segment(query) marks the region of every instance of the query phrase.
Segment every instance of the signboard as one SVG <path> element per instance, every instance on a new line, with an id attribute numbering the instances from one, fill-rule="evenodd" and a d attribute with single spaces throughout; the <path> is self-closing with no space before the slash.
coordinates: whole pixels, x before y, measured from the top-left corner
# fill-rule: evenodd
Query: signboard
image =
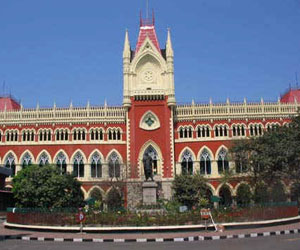
<path id="1" fill-rule="evenodd" d="M 220 197 L 216 196 L 211 196 L 211 202 L 219 202 L 220 201 Z"/>
<path id="2" fill-rule="evenodd" d="M 206 220 L 210 218 L 210 209 L 202 209 L 200 210 L 201 218 L 202 219 Z"/>
<path id="3" fill-rule="evenodd" d="M 188 208 L 187 206 L 180 206 L 179 208 L 179 212 L 182 212 L 180 213 L 185 212 L 189 209 Z"/>
<path id="4" fill-rule="evenodd" d="M 81 223 L 85 221 L 86 219 L 86 217 L 83 211 L 79 211 L 79 213 L 77 215 L 77 221 Z"/>

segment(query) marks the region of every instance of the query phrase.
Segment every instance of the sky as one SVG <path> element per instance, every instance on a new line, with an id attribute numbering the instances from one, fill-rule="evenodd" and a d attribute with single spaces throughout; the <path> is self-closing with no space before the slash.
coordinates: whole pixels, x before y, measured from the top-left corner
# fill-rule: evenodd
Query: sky
<path id="1" fill-rule="evenodd" d="M 40 107 L 52 107 L 54 102 L 59 107 L 67 107 L 71 102 L 75 106 L 84 106 L 88 102 L 95 106 L 103 105 L 106 99 L 108 105 L 122 105 L 122 54 L 125 32 L 128 28 L 131 47 L 135 49 L 139 28 L 139 14 L 141 9 L 145 16 L 146 8 L 146 0 L 25 0 L 0 0 L 0 93 L 10 93 L 26 107 L 35 108 L 38 102 Z M 167 28 L 171 28 L 171 33 L 174 52 L 176 100 L 178 104 L 189 103 L 194 99 L 196 103 L 208 103 L 210 98 L 215 102 L 225 102 L 228 97 L 232 101 L 259 101 L 261 97 L 266 101 L 275 101 L 291 86 L 296 86 L 296 71 L 300 83 L 300 0 L 149 0 L 150 9 L 155 9 L 156 29 L 161 48 L 165 47 Z"/>

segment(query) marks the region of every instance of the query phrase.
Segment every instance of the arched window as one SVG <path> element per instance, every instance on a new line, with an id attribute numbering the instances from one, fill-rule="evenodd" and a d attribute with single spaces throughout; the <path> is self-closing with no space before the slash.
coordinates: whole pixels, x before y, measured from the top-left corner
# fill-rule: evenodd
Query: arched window
<path id="1" fill-rule="evenodd" d="M 67 170 L 66 157 L 62 152 L 60 152 L 57 157 L 56 160 L 56 166 L 60 169 L 60 173 L 62 174 L 66 174 Z"/>
<path id="2" fill-rule="evenodd" d="M 77 132 L 78 131 L 74 130 L 73 135 L 73 139 L 76 140 L 77 140 Z"/>
<path id="3" fill-rule="evenodd" d="M 102 176 L 102 170 L 101 159 L 99 153 L 95 152 L 92 156 L 91 161 L 91 177 L 96 178 L 101 178 Z"/>
<path id="4" fill-rule="evenodd" d="M 29 166 L 32 164 L 32 159 L 29 153 L 27 151 L 23 157 L 21 163 L 22 161 L 22 168 L 26 168 L 24 167 Z"/>
<path id="5" fill-rule="evenodd" d="M 73 170 L 73 175 L 76 177 L 84 177 L 84 168 L 83 155 L 82 157 L 81 153 L 77 152 L 74 157 Z"/>
<path id="6" fill-rule="evenodd" d="M 12 172 L 10 176 L 11 177 L 15 176 L 16 172 L 16 169 L 15 158 L 12 153 L 9 153 L 7 157 L 6 158 L 5 163 L 5 167 L 10 168 Z"/>
<path id="7" fill-rule="evenodd" d="M 49 163 L 49 158 L 48 156 L 44 151 L 39 158 L 38 163 L 39 161 L 39 166 L 41 166 L 48 165 Z"/>
<path id="8" fill-rule="evenodd" d="M 236 126 L 233 126 L 232 130 L 233 136 L 236 136 Z"/>
<path id="9" fill-rule="evenodd" d="M 247 156 L 247 155 L 243 153 L 238 153 L 240 154 L 237 154 L 235 158 L 236 158 L 235 163 L 236 173 L 244 173 L 248 171 Z"/>
<path id="10" fill-rule="evenodd" d="M 187 138 L 188 136 L 188 132 L 187 128 L 184 128 L 184 138 Z"/>
<path id="11" fill-rule="evenodd" d="M 182 156 L 182 160 L 181 164 L 182 174 L 188 174 L 192 175 L 193 173 L 193 160 L 192 155 L 189 150 L 185 150 Z"/>
<path id="12" fill-rule="evenodd" d="M 183 128 L 180 128 L 179 133 L 179 138 L 183 138 L 184 134 L 183 132 Z"/>
<path id="13" fill-rule="evenodd" d="M 211 173 L 211 158 L 209 152 L 205 149 L 204 149 L 200 157 L 200 174 L 205 175 L 205 174 L 210 175 Z"/>
<path id="14" fill-rule="evenodd" d="M 215 128 L 215 137 L 218 137 L 219 135 L 219 127 L 217 125 Z"/>
<path id="15" fill-rule="evenodd" d="M 65 137 L 66 138 L 64 138 L 67 142 L 69 137 L 68 130 L 65 130 L 65 135 L 64 133 Z"/>
<path id="16" fill-rule="evenodd" d="M 217 164 L 218 162 L 218 170 L 219 174 L 229 170 L 229 164 L 227 156 L 227 153 L 225 149 L 223 148 L 222 148 L 219 153 L 218 155 L 218 159 Z"/>
<path id="17" fill-rule="evenodd" d="M 224 126 L 224 136 L 227 136 L 228 134 L 228 130 L 226 126 Z"/>
<path id="18" fill-rule="evenodd" d="M 152 159 L 152 165 L 153 175 L 157 175 L 158 173 L 158 156 L 156 151 L 152 145 L 151 145 L 149 146 L 148 146 L 144 153 L 144 156 L 149 155 Z M 144 160 L 144 157 L 143 158 Z"/>
<path id="19" fill-rule="evenodd" d="M 109 177 L 112 178 L 119 178 L 120 176 L 120 161 L 118 155 L 114 152 L 110 155 L 108 163 L 109 171 Z"/>
<path id="20" fill-rule="evenodd" d="M 219 197 L 221 198 L 220 201 L 220 206 L 225 207 L 231 206 L 232 202 L 232 196 L 230 190 L 230 189 L 227 185 L 223 185 L 225 186 L 222 186 L 219 192 Z"/>
<path id="21" fill-rule="evenodd" d="M 192 135 L 192 128 L 190 126 L 188 129 L 188 137 L 190 138 L 194 137 Z"/>

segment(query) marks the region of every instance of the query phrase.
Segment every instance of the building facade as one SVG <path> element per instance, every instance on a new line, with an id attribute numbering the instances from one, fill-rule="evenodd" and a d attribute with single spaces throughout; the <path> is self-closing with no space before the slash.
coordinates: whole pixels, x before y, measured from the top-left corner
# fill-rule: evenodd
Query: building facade
<path id="1" fill-rule="evenodd" d="M 82 192 L 87 199 L 94 190 L 99 190 L 103 200 L 107 198 L 113 187 L 117 187 L 126 207 L 134 207 L 142 201 L 142 185 L 144 177 L 142 160 L 145 154 L 150 155 L 153 160 L 154 179 L 159 185 L 158 197 L 169 199 L 172 194 L 172 181 L 177 173 L 193 174 L 197 172 L 209 179 L 208 189 L 210 194 L 220 196 L 227 192 L 234 197 L 238 187 L 244 180 L 246 170 L 230 161 L 228 155 L 228 149 L 233 140 L 261 135 L 267 130 L 288 124 L 299 108 L 299 92 L 290 92 L 274 103 L 266 103 L 262 100 L 257 103 L 250 103 L 245 100 L 240 103 L 232 103 L 228 100 L 222 104 L 215 104 L 211 102 L 204 104 L 177 105 L 175 98 L 174 71 L 174 55 L 169 29 L 165 48 L 161 49 L 155 30 L 154 19 L 141 19 L 138 39 L 135 50 L 131 49 L 128 32 L 126 30 L 123 54 L 123 105 L 116 107 L 107 106 L 95 107 L 88 105 L 84 107 L 58 107 L 25 109 L 10 97 L 0 97 L 0 164 L 12 169 L 12 176 L 28 165 L 33 164 L 43 165 L 48 164 L 55 164 L 62 173 L 71 172 L 82 182 Z M 230 168 L 234 169 L 237 178 L 228 184 L 221 184 L 220 179 L 223 172 Z M 11 177 L 6 180 L 6 187 L 11 187 Z"/>

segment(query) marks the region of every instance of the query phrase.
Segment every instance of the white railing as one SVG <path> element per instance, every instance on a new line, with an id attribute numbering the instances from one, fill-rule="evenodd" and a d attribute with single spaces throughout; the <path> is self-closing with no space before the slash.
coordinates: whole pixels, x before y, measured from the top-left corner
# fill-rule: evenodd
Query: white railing
<path id="1" fill-rule="evenodd" d="M 25 109 L 21 108 L 20 110 L 8 111 L 4 111 L 0 112 L 0 123 L 25 123 L 48 122 L 81 122 L 85 121 L 90 122 L 96 121 L 101 122 L 107 122 L 111 121 L 116 122 L 125 122 L 126 114 L 126 110 L 122 107 L 111 107 L 103 106 L 101 107 L 85 107 L 77 108 L 79 107 L 59 108 L 54 107 L 52 108 L 47 108 Z"/>
<path id="2" fill-rule="evenodd" d="M 300 107 L 300 104 L 296 103 L 292 103 L 270 102 L 266 103 L 262 102 L 256 103 L 249 103 L 245 102 L 241 103 L 231 103 L 227 102 L 222 104 L 215 104 L 211 103 L 207 104 L 200 104 L 180 105 L 176 106 L 175 111 L 175 120 L 181 120 L 198 119 L 202 120 L 211 119 L 225 119 L 248 118 L 254 118 L 258 117 L 260 118 L 283 117 L 288 117 L 296 115 Z"/>

